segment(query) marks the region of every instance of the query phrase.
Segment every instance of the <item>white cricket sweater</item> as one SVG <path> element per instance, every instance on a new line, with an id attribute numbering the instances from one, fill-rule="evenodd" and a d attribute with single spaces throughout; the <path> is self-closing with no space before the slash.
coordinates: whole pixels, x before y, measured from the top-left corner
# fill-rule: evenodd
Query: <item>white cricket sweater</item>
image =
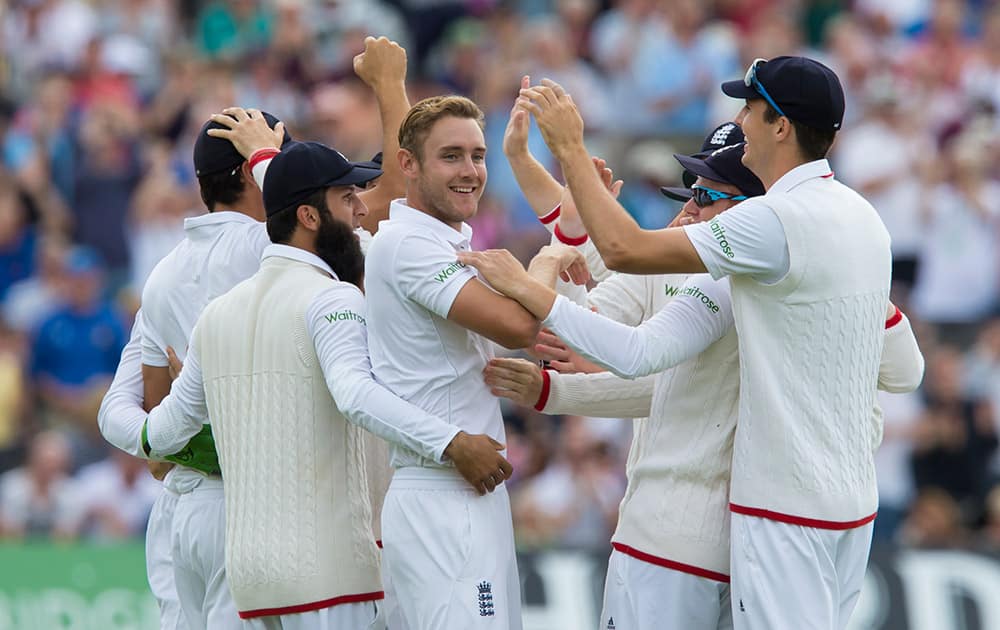
<path id="1" fill-rule="evenodd" d="M 338 410 L 326 383 L 304 315 L 316 296 L 330 287 L 331 279 L 313 265 L 281 257 L 265 258 L 258 273 L 206 307 L 191 344 L 198 348 L 209 414 L 225 478 L 227 579 L 241 617 L 284 614 L 323 608 L 340 603 L 382 598 L 378 551 L 370 529 L 371 513 L 365 467 L 365 430 L 348 422 Z"/>
<path id="2" fill-rule="evenodd" d="M 872 521 L 878 504 L 873 454 L 881 438 L 881 422 L 874 411 L 889 289 L 891 260 L 888 235 L 875 210 L 860 195 L 831 178 L 812 178 L 786 192 L 770 192 L 761 199 L 776 213 L 785 231 L 789 256 L 789 273 L 774 285 L 764 285 L 747 275 L 731 276 L 734 314 L 740 342 L 741 399 L 733 460 L 731 509 L 736 512 L 820 528 L 845 529 Z"/>

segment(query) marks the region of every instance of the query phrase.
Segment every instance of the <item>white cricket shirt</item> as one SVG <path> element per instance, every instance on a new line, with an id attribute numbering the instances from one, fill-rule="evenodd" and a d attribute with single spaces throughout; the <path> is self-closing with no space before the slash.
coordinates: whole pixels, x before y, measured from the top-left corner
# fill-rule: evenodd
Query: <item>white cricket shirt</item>
<path id="1" fill-rule="evenodd" d="M 366 256 L 366 292 L 369 316 L 369 342 L 373 371 L 377 379 L 401 398 L 471 434 L 487 434 L 505 444 L 505 436 L 499 402 L 490 392 L 482 377 L 482 370 L 494 354 L 494 342 L 447 319 L 452 304 L 465 283 L 476 279 L 475 271 L 456 262 L 456 252 L 470 250 L 471 228 L 464 223 L 460 232 L 396 199 L 390 206 L 390 219 L 381 223 Z M 394 467 L 437 465 L 404 448 L 394 448 L 391 459 Z"/>
<path id="2" fill-rule="evenodd" d="M 146 366 L 163 367 L 168 365 L 166 347 L 171 346 L 183 362 L 192 329 L 203 308 L 212 300 L 255 273 L 259 266 L 262 251 L 270 244 L 265 225 L 239 212 L 219 211 L 184 220 L 185 238 L 154 268 L 143 290 L 142 304 L 145 315 L 142 348 L 142 361 Z"/>

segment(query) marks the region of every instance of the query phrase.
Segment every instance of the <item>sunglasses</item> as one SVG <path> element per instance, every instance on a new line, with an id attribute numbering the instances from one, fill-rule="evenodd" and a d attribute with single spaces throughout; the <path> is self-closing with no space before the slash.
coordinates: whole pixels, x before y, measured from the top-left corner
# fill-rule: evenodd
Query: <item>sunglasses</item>
<path id="1" fill-rule="evenodd" d="M 756 69 L 759 64 L 763 63 L 767 63 L 767 60 L 762 58 L 756 58 L 749 67 L 744 78 L 744 83 L 746 87 L 751 87 L 764 97 L 771 106 L 779 115 L 787 118 L 787 116 L 776 103 L 768 93 L 756 75 Z"/>
<path id="2" fill-rule="evenodd" d="M 711 205 L 717 201 L 727 199 L 735 201 L 741 201 L 749 198 L 745 195 L 735 195 L 715 190 L 699 185 L 691 186 L 692 194 L 692 199 L 698 207 L 703 208 Z"/>

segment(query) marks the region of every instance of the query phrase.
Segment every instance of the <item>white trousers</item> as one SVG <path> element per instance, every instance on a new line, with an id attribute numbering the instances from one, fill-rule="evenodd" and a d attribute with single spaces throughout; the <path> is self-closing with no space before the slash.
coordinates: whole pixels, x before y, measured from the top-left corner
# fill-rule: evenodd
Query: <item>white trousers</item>
<path id="1" fill-rule="evenodd" d="M 235 630 L 243 627 L 228 587 L 225 568 L 225 511 L 222 481 L 215 478 L 207 478 L 192 491 L 180 495 L 174 515 L 172 535 L 172 549 L 177 593 L 189 630 Z"/>
<path id="2" fill-rule="evenodd" d="M 243 630 L 384 630 L 385 625 L 379 615 L 379 602 L 358 602 L 337 605 L 319 610 L 278 616 L 267 616 L 244 620 Z"/>
<path id="3" fill-rule="evenodd" d="M 645 562 L 614 549 L 610 557 L 604 593 L 604 602 L 598 630 L 731 630 L 733 626 L 729 584 Z"/>
<path id="4" fill-rule="evenodd" d="M 388 491 L 382 511 L 383 561 L 382 568 L 388 609 L 387 620 L 390 630 L 472 630 L 476 628 L 518 630 L 522 628 L 520 590 L 514 547 L 509 497 L 504 485 L 481 497 L 454 471 L 413 467 L 396 470 Z"/>
<path id="5" fill-rule="evenodd" d="M 187 630 L 176 590 L 171 549 L 171 535 L 173 518 L 178 498 L 177 493 L 164 488 L 154 503 L 149 516 L 145 540 L 145 552 L 147 576 L 151 591 L 158 605 L 160 613 L 160 630 Z"/>
<path id="6" fill-rule="evenodd" d="M 874 523 L 847 530 L 820 529 L 733 513 L 731 533 L 731 575 L 733 619 L 736 630 L 841 630 L 845 628 L 859 598 L 867 566 Z"/>

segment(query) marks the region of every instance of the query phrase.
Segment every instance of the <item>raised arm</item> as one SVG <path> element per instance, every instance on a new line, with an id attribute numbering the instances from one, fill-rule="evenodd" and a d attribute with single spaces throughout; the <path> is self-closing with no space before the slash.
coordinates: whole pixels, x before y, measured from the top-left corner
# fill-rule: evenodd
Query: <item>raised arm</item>
<path id="1" fill-rule="evenodd" d="M 354 58 L 354 71 L 374 91 L 379 107 L 382 125 L 383 174 L 374 188 L 359 193 L 359 197 L 364 201 L 369 211 L 362 221 L 362 227 L 373 234 L 377 231 L 379 222 L 388 218 L 389 204 L 393 199 L 405 196 L 405 181 L 396 156 L 399 150 L 398 137 L 399 128 L 410 107 L 405 86 L 407 63 L 406 51 L 399 44 L 384 37 L 377 38 L 369 36 L 365 40 L 365 51 Z"/>
<path id="2" fill-rule="evenodd" d="M 530 151 L 528 142 L 530 123 L 530 114 L 516 101 L 512 108 L 504 136 L 503 149 L 522 193 L 535 213 L 550 230 L 554 225 L 553 220 L 557 218 L 552 212 L 560 203 L 565 187 L 557 181 L 534 156 Z M 526 74 L 521 81 L 521 90 L 530 87 L 530 79 Z"/>
<path id="3" fill-rule="evenodd" d="M 568 185 L 587 231 L 609 269 L 631 273 L 700 273 L 706 270 L 693 245 L 682 229 L 643 230 L 603 185 L 583 141 L 583 121 L 571 97 L 556 83 L 546 80 L 543 85 L 522 89 L 518 104 L 532 113 L 550 150 L 560 163 Z"/>

